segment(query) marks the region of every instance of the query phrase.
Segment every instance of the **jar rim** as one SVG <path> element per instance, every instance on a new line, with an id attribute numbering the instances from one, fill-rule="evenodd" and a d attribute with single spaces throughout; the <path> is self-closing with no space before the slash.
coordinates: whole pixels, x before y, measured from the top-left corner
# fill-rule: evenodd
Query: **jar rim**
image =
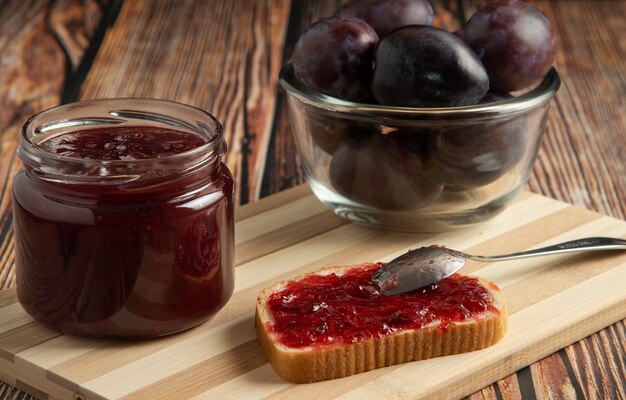
<path id="1" fill-rule="evenodd" d="M 209 113 L 197 107 L 170 100 L 147 98 L 122 97 L 87 100 L 64 104 L 44 110 L 30 117 L 23 125 L 20 131 L 20 144 L 16 152 L 24 163 L 46 176 L 46 180 L 83 183 L 93 183 L 95 177 L 107 181 L 101 183 L 124 183 L 141 179 L 143 175 L 150 175 L 155 162 L 167 169 L 177 166 L 182 169 L 196 165 L 210 163 L 224 155 L 226 151 L 223 128 L 219 120 Z M 87 159 L 53 153 L 37 145 L 49 138 L 82 129 L 115 127 L 116 126 L 156 126 L 196 133 L 207 139 L 206 143 L 192 149 L 178 153 L 156 157 L 127 160 L 109 160 Z M 116 172 L 97 175 L 89 174 L 70 174 L 66 172 L 70 165 L 86 171 L 103 170 Z"/>
<path id="2" fill-rule="evenodd" d="M 158 159 L 173 158 L 181 158 L 187 155 L 195 153 L 200 153 L 209 150 L 219 150 L 223 136 L 223 128 L 220 122 L 211 114 L 197 107 L 175 101 L 169 100 L 150 98 L 121 97 L 117 98 L 107 98 L 87 100 L 59 105 L 39 112 L 30 117 L 24 124 L 21 129 L 21 138 L 30 144 L 34 144 L 27 135 L 29 126 L 34 123 L 40 118 L 52 113 L 61 112 L 77 105 L 87 106 L 108 103 L 119 103 L 136 102 L 169 105 L 188 109 L 200 113 L 211 120 L 215 127 L 212 133 L 212 137 L 204 144 L 193 149 L 161 157 Z M 61 122 L 55 125 L 48 125 L 45 129 L 71 128 L 83 126 L 87 128 L 100 122 L 114 126 L 124 125 L 124 122 L 115 118 L 121 115 L 125 110 L 110 110 L 112 118 L 96 118 L 85 119 L 83 123 L 78 124 L 73 121 Z M 99 162 L 108 164 L 123 163 L 132 163 L 153 162 L 156 158 L 144 158 L 146 159 L 124 160 L 101 160 L 91 159 L 87 161 Z M 187 124 L 179 120 L 168 118 L 170 122 L 177 122 L 179 128 L 184 128 L 192 130 L 197 133 L 203 133 L 195 129 L 191 124 Z M 61 159 L 86 161 L 84 159 L 70 156 L 54 154 L 55 158 Z M 34 146 L 33 151 L 47 154 L 51 153 L 37 146 Z M 164 122 L 163 118 L 160 122 Z"/>
<path id="3" fill-rule="evenodd" d="M 289 95 L 297 96 L 300 100 L 317 107 L 335 112 L 391 118 L 423 117 L 428 118 L 438 118 L 452 116 L 456 118 L 465 116 L 472 117 L 483 114 L 517 114 L 542 105 L 550 101 L 560 87 L 561 82 L 557 71 L 553 66 L 537 86 L 526 92 L 514 97 L 489 103 L 464 106 L 448 107 L 431 107 L 425 108 L 390 106 L 362 103 L 339 99 L 305 87 L 296 77 L 291 61 L 287 61 L 283 66 L 280 72 L 280 83 Z"/>

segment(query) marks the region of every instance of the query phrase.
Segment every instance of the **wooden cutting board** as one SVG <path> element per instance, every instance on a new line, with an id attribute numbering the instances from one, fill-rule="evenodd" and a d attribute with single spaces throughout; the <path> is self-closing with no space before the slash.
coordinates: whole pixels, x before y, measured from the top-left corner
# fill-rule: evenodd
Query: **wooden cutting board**
<path id="1" fill-rule="evenodd" d="M 61 335 L 33 321 L 21 308 L 12 289 L 0 292 L 0 379 L 39 396 L 65 399 L 90 398 L 169 399 L 204 398 L 243 399 L 268 397 L 284 399 L 330 398 L 355 399 L 404 398 L 453 398 L 470 394 L 515 371 L 626 316 L 626 252 L 580 253 L 490 264 L 469 262 L 465 271 L 491 279 L 501 286 L 508 300 L 510 312 L 509 331 L 501 342 L 488 349 L 385 368 L 342 379 L 304 385 L 289 384 L 277 377 L 266 361 L 256 340 L 253 319 L 256 296 L 259 291 L 275 282 L 326 266 L 390 259 L 412 248 L 434 243 L 479 254 L 510 252 L 586 236 L 626 237 L 626 222 L 601 215 L 531 193 L 523 193 L 513 206 L 486 225 L 444 234 L 413 234 L 397 233 L 351 224 L 335 216 L 317 201 L 305 185 L 238 209 L 236 225 L 236 290 L 228 305 L 211 320 L 192 330 L 165 338 L 141 341 L 97 340 Z"/>

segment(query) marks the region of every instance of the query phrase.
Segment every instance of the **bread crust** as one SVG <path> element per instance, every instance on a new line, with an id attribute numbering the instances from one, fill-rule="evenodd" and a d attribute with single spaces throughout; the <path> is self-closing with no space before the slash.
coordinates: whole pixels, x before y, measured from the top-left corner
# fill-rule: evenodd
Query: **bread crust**
<path id="1" fill-rule="evenodd" d="M 265 354 L 276 373 L 285 380 L 297 383 L 307 383 L 344 377 L 382 367 L 447 355 L 458 354 L 485 348 L 498 342 L 504 335 L 507 329 L 507 306 L 501 291 L 495 284 L 480 277 L 476 277 L 491 295 L 493 304 L 497 311 L 481 314 L 470 320 L 451 324 L 444 330 L 436 326 L 403 330 L 378 338 L 373 338 L 350 344 L 344 343 L 302 348 L 290 348 L 277 342 L 269 328 L 272 322 L 271 316 L 264 304 L 270 295 L 282 289 L 287 281 L 280 282 L 262 291 L 257 298 L 255 323 L 258 338 Z M 345 270 L 357 267 L 365 267 L 372 264 L 364 264 L 360 266 L 332 267 L 298 277 L 292 280 L 298 280 L 308 275 L 333 272 L 340 273 Z"/>

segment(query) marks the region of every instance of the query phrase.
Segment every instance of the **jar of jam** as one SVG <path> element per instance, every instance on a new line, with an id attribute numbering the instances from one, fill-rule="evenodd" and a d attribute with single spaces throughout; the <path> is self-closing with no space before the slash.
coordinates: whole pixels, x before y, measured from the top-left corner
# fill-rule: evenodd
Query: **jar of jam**
<path id="1" fill-rule="evenodd" d="M 24 309 L 37 320 L 65 333 L 97 337 L 152 337 L 181 331 L 205 321 L 223 307 L 233 293 L 234 283 L 233 178 L 221 159 L 226 149 L 221 125 L 214 117 L 199 109 L 174 102 L 145 99 L 105 99 L 68 104 L 45 111 L 30 118 L 23 127 L 17 152 L 24 164 L 13 182 L 13 207 L 15 242 L 17 295 Z"/>

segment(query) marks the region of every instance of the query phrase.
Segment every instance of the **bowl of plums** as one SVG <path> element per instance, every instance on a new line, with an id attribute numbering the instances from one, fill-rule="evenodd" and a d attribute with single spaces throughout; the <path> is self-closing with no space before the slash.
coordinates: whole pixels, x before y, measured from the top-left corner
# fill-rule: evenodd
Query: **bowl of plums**
<path id="1" fill-rule="evenodd" d="M 297 150 L 308 183 L 319 200 L 339 215 L 352 221 L 403 231 L 422 232 L 440 232 L 470 226 L 489 220 L 510 205 L 526 184 L 542 140 L 549 105 L 560 85 L 558 74 L 552 66 L 556 52 L 556 39 L 549 21 L 536 7 L 522 0 L 502 0 L 491 3 L 478 10 L 460 31 L 451 32 L 432 26 L 434 15 L 432 6 L 425 0 L 348 0 L 333 15 L 316 21 L 301 34 L 288 62 L 282 67 L 280 81 L 287 94 L 290 119 Z"/>

